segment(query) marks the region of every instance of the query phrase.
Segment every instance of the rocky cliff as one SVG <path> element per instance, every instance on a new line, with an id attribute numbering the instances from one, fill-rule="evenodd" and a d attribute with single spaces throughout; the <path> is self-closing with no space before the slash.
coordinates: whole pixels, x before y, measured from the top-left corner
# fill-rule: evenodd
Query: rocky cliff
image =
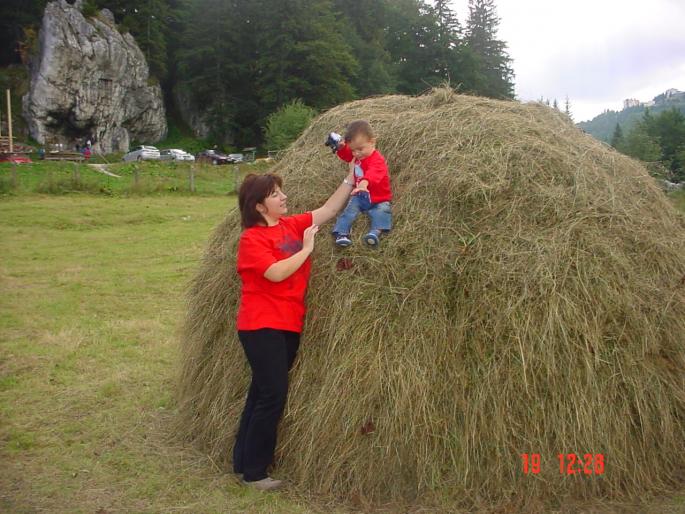
<path id="1" fill-rule="evenodd" d="M 210 135 L 211 127 L 209 117 L 207 113 L 203 113 L 194 103 L 192 96 L 188 90 L 180 86 L 174 87 L 174 100 L 181 118 L 191 129 L 194 136 L 198 138 L 206 138 Z"/>
<path id="2" fill-rule="evenodd" d="M 150 82 L 148 66 L 143 54 L 130 34 L 120 34 L 117 30 L 111 12 L 104 10 L 95 18 L 85 18 L 80 11 L 80 0 L 72 6 L 63 0 L 47 3 L 39 36 L 39 53 L 31 61 L 29 92 L 23 97 L 23 112 L 33 138 L 43 144 L 58 142 L 71 145 L 94 137 L 95 149 L 103 152 L 126 151 L 131 140 L 153 143 L 165 137 L 167 129 L 161 87 Z"/>

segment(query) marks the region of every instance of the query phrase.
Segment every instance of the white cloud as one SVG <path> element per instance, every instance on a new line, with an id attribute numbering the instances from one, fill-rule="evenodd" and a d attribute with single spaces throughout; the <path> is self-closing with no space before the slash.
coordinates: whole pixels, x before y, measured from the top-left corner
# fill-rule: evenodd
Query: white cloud
<path id="1" fill-rule="evenodd" d="M 608 108 L 621 109 L 623 99 L 631 97 L 647 100 L 671 87 L 685 89 L 685 2 L 680 0 L 577 0 L 570 2 L 536 0 L 496 0 L 497 12 L 501 20 L 498 36 L 508 44 L 509 53 L 513 60 L 517 96 L 524 101 L 543 97 L 562 101 L 567 94 L 570 98 L 576 120 L 590 118 Z M 468 14 L 468 0 L 453 0 L 453 4 L 463 24 Z"/>

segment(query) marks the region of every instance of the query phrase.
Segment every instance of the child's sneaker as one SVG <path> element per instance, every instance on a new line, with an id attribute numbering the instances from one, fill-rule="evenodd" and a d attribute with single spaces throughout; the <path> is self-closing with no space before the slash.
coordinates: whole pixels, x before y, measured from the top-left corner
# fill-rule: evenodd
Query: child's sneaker
<path id="1" fill-rule="evenodd" d="M 336 246 L 345 247 L 350 246 L 352 243 L 351 239 L 346 235 L 337 235 L 335 241 Z"/>
<path id="2" fill-rule="evenodd" d="M 377 246 L 379 243 L 379 239 L 378 235 L 376 231 L 372 231 L 370 232 L 364 236 L 364 240 L 367 245 L 372 246 Z"/>

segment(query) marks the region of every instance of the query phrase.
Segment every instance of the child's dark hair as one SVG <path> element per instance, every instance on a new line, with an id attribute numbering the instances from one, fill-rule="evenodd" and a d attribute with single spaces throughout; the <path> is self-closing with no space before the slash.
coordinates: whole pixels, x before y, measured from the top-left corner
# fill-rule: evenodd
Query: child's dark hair
<path id="1" fill-rule="evenodd" d="M 262 175 L 252 174 L 247 175 L 244 179 L 239 190 L 238 201 L 241 215 L 242 227 L 247 228 L 265 222 L 262 214 L 257 211 L 256 205 L 263 202 L 265 198 L 271 194 L 277 187 L 282 187 L 282 178 L 274 174 L 267 173 Z"/>
<path id="2" fill-rule="evenodd" d="M 359 135 L 364 135 L 368 139 L 373 139 L 376 137 L 374 132 L 369 122 L 365 120 L 356 120 L 349 123 L 346 127 L 346 131 L 344 137 L 345 141 L 349 142 Z"/>

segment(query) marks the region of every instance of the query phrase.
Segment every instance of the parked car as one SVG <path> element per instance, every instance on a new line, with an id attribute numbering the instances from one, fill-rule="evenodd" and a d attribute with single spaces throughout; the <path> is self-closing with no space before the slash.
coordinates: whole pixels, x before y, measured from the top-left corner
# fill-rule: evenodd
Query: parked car
<path id="1" fill-rule="evenodd" d="M 156 147 L 152 146 L 141 145 L 141 146 L 136 147 L 122 157 L 124 161 L 130 161 L 155 160 L 160 160 L 160 152 Z"/>
<path id="2" fill-rule="evenodd" d="M 197 154 L 196 159 L 198 163 L 218 165 L 230 164 L 236 161 L 228 155 L 218 152 L 214 150 L 205 150 Z"/>
<path id="3" fill-rule="evenodd" d="M 15 154 L 5 153 L 0 153 L 0 162 L 7 163 L 19 164 L 32 163 L 31 159 L 27 155 L 23 154 L 13 153 Z"/>
<path id="4" fill-rule="evenodd" d="M 166 149 L 160 151 L 160 160 L 186 161 L 195 161 L 195 157 L 181 149 Z"/>
<path id="5" fill-rule="evenodd" d="M 244 155 L 241 153 L 237 153 L 233 154 L 229 154 L 228 157 L 232 159 L 232 162 L 237 163 L 243 162 L 244 158 Z"/>

